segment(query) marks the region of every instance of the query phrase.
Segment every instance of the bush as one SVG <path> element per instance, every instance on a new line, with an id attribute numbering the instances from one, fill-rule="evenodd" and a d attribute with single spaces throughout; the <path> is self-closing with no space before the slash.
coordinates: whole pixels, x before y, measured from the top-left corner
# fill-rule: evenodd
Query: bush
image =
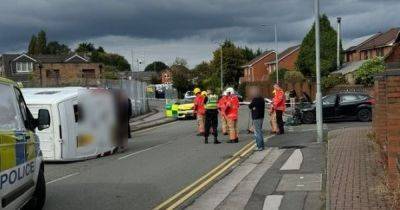
<path id="1" fill-rule="evenodd" d="M 287 71 L 284 76 L 284 82 L 287 84 L 293 84 L 293 85 L 297 83 L 299 83 L 303 81 L 305 79 L 303 74 L 301 72 L 297 71 Z"/>
<path id="2" fill-rule="evenodd" d="M 372 86 L 374 83 L 374 75 L 378 73 L 382 72 L 386 69 L 385 68 L 384 62 L 382 58 L 377 58 L 366 61 L 365 63 L 364 63 L 356 70 L 355 75 L 356 83 L 359 84 L 366 86 Z"/>
<path id="3" fill-rule="evenodd" d="M 347 80 L 342 75 L 338 75 L 334 74 L 335 75 L 329 75 L 325 77 L 322 78 L 321 83 L 321 90 L 325 92 L 334 87 L 337 85 L 343 84 L 347 84 Z"/>
<path id="4" fill-rule="evenodd" d="M 278 72 L 279 79 L 278 77 L 280 83 L 282 83 L 283 80 L 287 71 L 289 70 L 283 68 L 278 70 L 279 74 Z M 271 84 L 275 84 L 276 82 L 276 71 L 273 72 L 269 75 L 268 80 Z"/>

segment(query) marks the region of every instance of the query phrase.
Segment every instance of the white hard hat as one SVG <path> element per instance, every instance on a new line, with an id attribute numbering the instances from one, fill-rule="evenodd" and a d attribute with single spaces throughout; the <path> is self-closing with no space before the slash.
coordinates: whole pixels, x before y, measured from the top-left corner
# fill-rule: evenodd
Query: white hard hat
<path id="1" fill-rule="evenodd" d="M 234 94 L 234 89 L 232 87 L 228 87 L 225 92 L 228 93 Z"/>
<path id="2" fill-rule="evenodd" d="M 227 91 L 223 91 L 222 95 L 225 96 L 227 95 Z"/>

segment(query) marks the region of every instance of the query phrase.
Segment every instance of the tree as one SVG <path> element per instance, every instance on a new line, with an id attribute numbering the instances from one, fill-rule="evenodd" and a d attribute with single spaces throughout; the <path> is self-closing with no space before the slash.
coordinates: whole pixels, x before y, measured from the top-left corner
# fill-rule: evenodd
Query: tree
<path id="1" fill-rule="evenodd" d="M 33 54 L 44 54 L 48 53 L 46 51 L 47 43 L 47 39 L 45 31 L 41 30 L 38 34 L 35 44 L 35 48 L 34 52 L 36 52 Z"/>
<path id="2" fill-rule="evenodd" d="M 224 86 L 232 86 L 237 89 L 238 85 L 239 79 L 243 75 L 243 71 L 242 66 L 247 62 L 242 52 L 242 49 L 235 46 L 233 42 L 227 40 L 222 44 L 223 58 L 223 72 Z M 215 75 L 214 76 L 219 78 L 220 72 L 220 60 L 221 56 L 220 49 L 218 49 L 213 52 L 213 58 L 210 63 Z"/>
<path id="3" fill-rule="evenodd" d="M 244 56 L 244 58 L 247 62 L 255 58 L 256 56 L 252 49 L 251 49 L 246 46 L 243 48 L 241 48 L 243 56 Z"/>
<path id="4" fill-rule="evenodd" d="M 31 38 L 28 48 L 28 54 L 35 54 L 35 50 L 37 38 L 35 35 L 32 35 Z"/>
<path id="5" fill-rule="evenodd" d="M 69 47 L 67 45 L 58 43 L 57 41 L 52 41 L 47 44 L 46 52 L 49 54 L 58 55 L 65 55 L 70 53 L 71 51 Z"/>
<path id="6" fill-rule="evenodd" d="M 172 65 L 179 65 L 187 67 L 187 61 L 185 59 L 180 57 L 176 57 Z"/>
<path id="7" fill-rule="evenodd" d="M 164 70 L 169 68 L 166 64 L 160 61 L 155 61 L 150 64 L 146 66 L 144 71 L 154 71 L 158 73 L 159 73 Z"/>
<path id="8" fill-rule="evenodd" d="M 304 79 L 304 77 L 302 73 L 298 71 L 286 71 L 286 72 L 283 79 L 284 79 L 285 83 L 290 84 L 292 84 L 292 87 L 294 87 L 296 83 L 299 83 L 303 81 Z"/>
<path id="9" fill-rule="evenodd" d="M 186 67 L 182 65 L 172 65 L 171 67 L 172 79 L 173 87 L 177 89 L 179 98 L 183 98 L 185 92 L 191 89 L 193 89 L 193 85 L 191 81 L 190 74 L 190 70 Z"/>
<path id="10" fill-rule="evenodd" d="M 336 62 L 337 38 L 337 34 L 335 30 L 331 26 L 328 17 L 324 14 L 320 19 L 320 29 L 321 65 L 321 76 L 327 76 L 331 72 L 337 69 Z M 305 37 L 302 42 L 298 59 L 296 63 L 297 69 L 304 74 L 303 75 L 307 77 L 316 75 L 315 71 L 316 67 L 315 60 L 315 23 L 311 29 Z M 341 56 L 340 60 L 343 60 L 343 56 Z"/>
<path id="11" fill-rule="evenodd" d="M 84 43 L 80 43 L 75 51 L 77 53 L 90 53 L 95 51 L 96 49 L 93 44 L 94 43 L 86 42 L 82 42 Z M 104 52 L 104 49 L 102 47 L 100 48 L 103 49 Z"/>
<path id="12" fill-rule="evenodd" d="M 365 86 L 372 86 L 374 83 L 374 76 L 375 74 L 383 72 L 385 69 L 385 65 L 383 59 L 384 58 L 376 58 L 367 61 L 364 63 L 356 70 L 355 75 L 356 82 L 357 84 L 361 84 Z"/>

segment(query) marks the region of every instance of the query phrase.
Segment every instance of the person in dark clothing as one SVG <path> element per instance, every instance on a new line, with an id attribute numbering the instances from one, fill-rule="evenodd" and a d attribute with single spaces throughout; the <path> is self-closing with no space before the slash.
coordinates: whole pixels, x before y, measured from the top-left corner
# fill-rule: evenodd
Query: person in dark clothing
<path id="1" fill-rule="evenodd" d="M 254 134 L 258 151 L 260 151 L 264 150 L 264 143 L 263 130 L 262 128 L 264 119 L 265 111 L 265 103 L 264 98 L 260 96 L 259 91 L 256 87 L 251 90 L 251 94 L 253 98 L 250 104 L 249 103 L 249 108 L 250 108 L 253 121 L 254 129 Z"/>
<path id="2" fill-rule="evenodd" d="M 218 134 L 217 130 L 218 126 L 218 104 L 217 106 L 218 100 L 218 96 L 214 94 L 209 90 L 207 96 L 205 96 L 204 101 L 206 111 L 205 114 L 205 130 L 204 134 L 205 140 L 205 144 L 208 144 L 208 138 L 210 133 L 210 129 L 212 129 L 212 133 L 214 136 L 214 144 L 218 144 L 220 143 L 217 139 Z"/>

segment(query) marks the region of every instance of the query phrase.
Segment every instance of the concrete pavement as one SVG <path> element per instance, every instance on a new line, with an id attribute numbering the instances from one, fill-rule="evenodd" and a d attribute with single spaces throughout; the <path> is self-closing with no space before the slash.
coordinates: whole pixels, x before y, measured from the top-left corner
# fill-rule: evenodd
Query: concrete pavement
<path id="1" fill-rule="evenodd" d="M 204 145 L 201 137 L 195 136 L 196 121 L 178 121 L 133 133 L 133 138 L 128 145 L 128 150 L 124 153 L 86 161 L 58 164 L 45 164 L 45 174 L 47 183 L 47 200 L 44 209 L 151 209 L 203 175 L 231 156 L 252 140 L 250 136 L 246 134 L 248 113 L 247 108 L 243 107 L 241 111 L 239 127 L 241 128 L 239 144 L 224 144 L 216 145 L 212 144 Z M 228 140 L 225 135 L 221 140 Z"/>

